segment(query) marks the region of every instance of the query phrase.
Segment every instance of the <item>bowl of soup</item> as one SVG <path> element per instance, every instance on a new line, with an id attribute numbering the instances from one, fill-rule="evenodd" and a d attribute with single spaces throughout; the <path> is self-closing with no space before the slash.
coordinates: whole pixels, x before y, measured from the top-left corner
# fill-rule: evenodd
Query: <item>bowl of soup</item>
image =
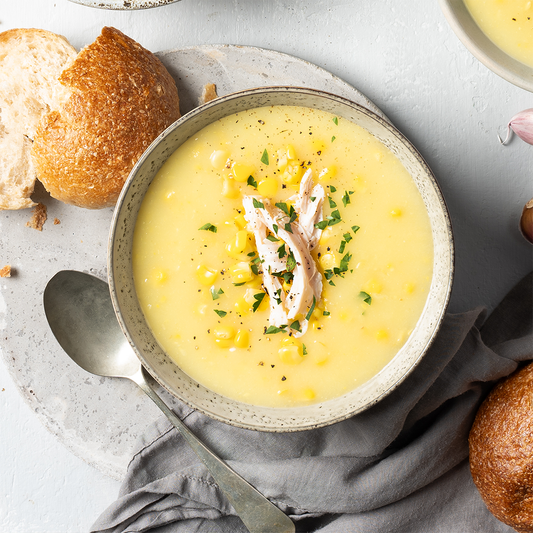
<path id="1" fill-rule="evenodd" d="M 208 416 L 240 427 L 269 431 L 291 431 L 309 429 L 338 422 L 372 406 L 400 384 L 424 356 L 438 330 L 450 296 L 453 274 L 453 236 L 445 203 L 433 174 L 412 144 L 388 122 L 362 106 L 332 94 L 304 88 L 276 87 L 243 91 L 214 100 L 180 118 L 151 145 L 131 173 L 115 209 L 109 240 L 108 268 L 112 299 L 121 327 L 148 372 L 175 397 Z"/>
<path id="2" fill-rule="evenodd" d="M 533 92 L 533 2 L 528 0 L 466 0 L 439 0 L 443 12 L 452 29 L 467 48 L 480 62 L 502 78 L 519 87 Z"/>

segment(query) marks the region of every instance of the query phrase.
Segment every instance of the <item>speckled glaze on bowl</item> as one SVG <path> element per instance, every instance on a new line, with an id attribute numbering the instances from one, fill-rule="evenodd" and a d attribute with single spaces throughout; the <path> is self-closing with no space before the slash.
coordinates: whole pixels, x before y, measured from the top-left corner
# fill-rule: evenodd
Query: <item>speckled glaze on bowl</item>
<path id="1" fill-rule="evenodd" d="M 159 136 L 147 150 L 132 171 L 117 204 L 111 227 L 108 258 L 109 283 L 114 307 L 122 329 L 145 367 L 156 380 L 172 394 L 190 406 L 211 417 L 239 427 L 269 431 L 293 431 L 315 428 L 338 422 L 364 410 L 377 402 L 401 383 L 425 354 L 440 325 L 448 303 L 452 285 L 454 256 L 452 232 L 449 217 L 442 195 L 432 173 L 418 152 L 405 137 L 386 121 L 367 109 L 340 97 L 316 90 L 290 87 L 272 87 L 243 91 L 219 98 L 186 114 Z M 157 172 L 172 153 L 190 137 L 212 122 L 241 110 L 272 105 L 290 105 L 317 108 L 358 124 L 376 137 L 397 156 L 412 176 L 429 212 L 434 244 L 433 276 L 428 299 L 416 327 L 406 343 L 388 365 L 369 381 L 343 396 L 324 402 L 301 407 L 277 408 L 254 406 L 233 400 L 209 390 L 189 377 L 162 351 L 147 325 L 136 296 L 132 268 L 132 243 L 137 214 L 147 189 Z"/>
<path id="2" fill-rule="evenodd" d="M 493 43 L 480 28 L 471 15 L 463 0 L 439 0 L 440 7 L 453 31 L 469 51 L 485 66 L 504 79 L 517 86 L 533 93 L 533 68 L 522 63 L 510 56 Z"/>
<path id="3" fill-rule="evenodd" d="M 153 8 L 177 2 L 180 0 L 70 0 L 71 2 L 94 8 L 114 10 L 136 10 Z"/>

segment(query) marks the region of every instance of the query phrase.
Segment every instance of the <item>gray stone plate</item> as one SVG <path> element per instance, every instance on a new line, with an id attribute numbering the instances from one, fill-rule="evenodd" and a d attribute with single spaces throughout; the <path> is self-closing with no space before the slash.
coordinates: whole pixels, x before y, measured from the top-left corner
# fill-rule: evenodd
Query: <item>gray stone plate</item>
<path id="1" fill-rule="evenodd" d="M 121 479 L 125 473 L 136 440 L 160 413 L 147 397 L 127 380 L 101 378 L 88 374 L 71 362 L 49 330 L 42 305 L 42 294 L 48 280 L 59 270 L 74 269 L 91 273 L 106 280 L 107 243 L 112 209 L 92 211 L 69 206 L 53 199 L 38 185 L 33 199 L 48 207 L 48 219 L 41 232 L 25 227 L 32 214 L 30 210 L 0 212 L 0 268 L 9 263 L 13 269 L 12 278 L 0 278 L 0 355 L 24 398 L 45 426 L 76 455 L 115 479 Z M 364 106 L 383 117 L 380 110 L 362 94 L 338 78 L 312 64 L 281 53 L 250 47 L 222 45 L 193 47 L 162 52 L 158 54 L 176 80 L 181 97 L 181 109 L 183 114 L 197 106 L 204 84 L 215 83 L 220 96 L 239 90 L 265 86 L 284 85 L 308 87 L 331 92 Z M 166 400 L 180 410 L 183 406 L 161 391 Z"/>

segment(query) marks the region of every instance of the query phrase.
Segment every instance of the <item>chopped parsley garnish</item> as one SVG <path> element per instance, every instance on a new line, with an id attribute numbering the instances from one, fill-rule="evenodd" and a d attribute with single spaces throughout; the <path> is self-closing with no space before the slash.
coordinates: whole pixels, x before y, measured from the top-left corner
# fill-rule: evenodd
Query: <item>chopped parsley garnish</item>
<path id="1" fill-rule="evenodd" d="M 334 142 L 336 138 L 337 137 L 333 136 L 332 135 L 331 142 Z"/>
<path id="2" fill-rule="evenodd" d="M 284 257 L 286 254 L 285 244 L 283 244 L 277 249 L 278 256 L 280 259 Z"/>
<path id="3" fill-rule="evenodd" d="M 347 244 L 345 240 L 342 240 L 340 244 L 339 251 L 340 254 L 344 253 L 345 248 L 346 244 Z"/>
<path id="4" fill-rule="evenodd" d="M 256 199 L 257 198 L 253 198 L 253 207 L 255 208 L 259 208 L 264 209 L 264 204 Z"/>
<path id="5" fill-rule="evenodd" d="M 211 231 L 209 232 L 217 233 L 217 227 L 214 225 L 210 223 L 207 223 L 202 226 L 198 229 L 200 230 Z"/>
<path id="6" fill-rule="evenodd" d="M 274 242 L 278 242 L 281 240 L 279 239 L 273 235 L 270 234 L 266 237 L 268 241 Z"/>
<path id="7" fill-rule="evenodd" d="M 351 203 L 349 194 L 346 190 L 342 198 L 342 201 L 345 208 L 346 206 Z"/>
<path id="8" fill-rule="evenodd" d="M 287 259 L 286 268 L 288 272 L 292 272 L 296 266 L 298 264 L 297 263 L 292 251 L 291 251 L 288 256 Z"/>
<path id="9" fill-rule="evenodd" d="M 305 344 L 302 345 L 303 351 L 303 355 L 307 355 L 308 354 Z"/>
<path id="10" fill-rule="evenodd" d="M 233 284 L 236 288 L 237 287 L 245 285 L 246 282 L 242 282 L 240 283 L 235 283 Z"/>
<path id="11" fill-rule="evenodd" d="M 214 310 L 217 315 L 222 318 L 226 316 L 227 314 L 228 313 L 222 310 L 214 309 L 216 310 Z"/>
<path id="12" fill-rule="evenodd" d="M 359 226 L 355 225 L 351 227 L 351 228 L 354 233 L 355 234 L 360 228 Z"/>
<path id="13" fill-rule="evenodd" d="M 254 295 L 254 299 L 256 300 L 253 304 L 252 308 L 254 313 L 255 312 L 256 312 L 264 298 L 266 294 L 267 293 L 262 292 Z"/>
<path id="14" fill-rule="evenodd" d="M 213 300 L 217 300 L 224 292 L 221 287 L 218 291 L 213 287 L 212 286 L 210 290 L 212 297 Z"/>
<path id="15" fill-rule="evenodd" d="M 313 301 L 311 306 L 305 318 L 308 320 L 310 319 L 315 308 L 316 303 L 316 299 L 314 295 L 313 297 Z"/>
<path id="16" fill-rule="evenodd" d="M 263 153 L 261 158 L 261 162 L 265 164 L 265 165 L 269 165 L 269 156 L 266 148 Z"/>
<path id="17" fill-rule="evenodd" d="M 265 334 L 273 334 L 281 332 L 284 332 L 287 325 L 283 325 L 280 327 L 270 326 L 265 330 Z"/>
<path id="18" fill-rule="evenodd" d="M 337 207 L 337 205 L 335 201 L 330 197 L 328 197 L 329 204 L 330 208 L 335 209 L 333 208 Z"/>
<path id="19" fill-rule="evenodd" d="M 335 117 L 334 116 L 333 121 L 335 124 L 336 125 L 338 125 L 338 119 L 339 118 Z"/>
<path id="20" fill-rule="evenodd" d="M 257 188 L 257 181 L 252 177 L 254 176 L 250 175 L 247 180 L 247 184 L 255 188 Z"/>
<path id="21" fill-rule="evenodd" d="M 359 296 L 363 298 L 363 301 L 369 305 L 372 303 L 372 299 L 370 295 L 367 293 L 363 291 L 362 290 L 359 294 Z"/>
<path id="22" fill-rule="evenodd" d="M 323 220 L 319 222 L 313 225 L 317 228 L 323 230 L 328 226 L 328 220 Z"/>
<path id="23" fill-rule="evenodd" d="M 331 214 L 325 218 L 328 220 L 328 226 L 332 226 L 341 222 L 342 221 L 340 213 L 338 210 L 334 210 Z"/>
<path id="24" fill-rule="evenodd" d="M 340 274 L 345 272 L 348 271 L 348 266 L 350 259 L 351 261 L 352 256 L 349 252 L 341 259 L 339 267 Z"/>
<path id="25" fill-rule="evenodd" d="M 301 332 L 301 329 L 300 322 L 297 320 L 292 323 L 291 323 L 289 327 L 294 330 L 300 332 Z"/>
<path id="26" fill-rule="evenodd" d="M 286 203 L 284 202 L 279 202 L 274 205 L 277 207 L 281 210 L 286 214 L 288 215 L 290 214 L 289 209 Z"/>
<path id="27" fill-rule="evenodd" d="M 336 192 L 336 187 L 335 187 L 331 185 L 328 187 L 330 187 L 330 191 L 333 193 Z"/>
<path id="28" fill-rule="evenodd" d="M 323 311 L 323 316 L 329 316 L 332 314 L 328 311 Z"/>
<path id="29" fill-rule="evenodd" d="M 350 233 L 347 233 L 343 234 L 343 236 L 344 239 L 347 243 L 351 241 L 353 237 L 352 237 Z"/>

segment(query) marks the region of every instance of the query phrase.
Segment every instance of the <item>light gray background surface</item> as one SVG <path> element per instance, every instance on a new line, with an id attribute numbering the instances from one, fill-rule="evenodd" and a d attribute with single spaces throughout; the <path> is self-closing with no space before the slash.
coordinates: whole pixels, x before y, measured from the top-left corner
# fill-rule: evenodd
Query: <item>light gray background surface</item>
<path id="1" fill-rule="evenodd" d="M 216 0 L 187 0 L 150 10 L 129 12 L 96 10 L 62 0 L 0 0 L 0 32 L 15 27 L 38 27 L 65 35 L 77 49 L 93 41 L 104 25 L 114 25 L 154 52 L 177 47 L 224 43 L 256 46 L 298 56 L 331 72 L 363 92 L 415 144 L 434 171 L 448 203 L 456 238 L 456 276 L 450 311 L 462 311 L 481 304 L 492 308 L 515 282 L 532 268 L 532 249 L 516 230 L 522 205 L 533 196 L 533 148 L 516 138 L 505 148 L 498 143 L 497 133 L 503 134 L 507 121 L 517 112 L 533 106 L 533 95 L 500 79 L 471 56 L 449 28 L 435 0 Z M 45 428 L 23 398 L 4 364 L 0 364 L 0 531 L 28 533 L 82 533 L 117 495 L 119 483 L 72 454 Z M 84 230 L 67 226 L 72 210 L 55 205 L 62 223 L 55 232 L 50 220 L 43 231 L 43 248 L 56 237 L 76 240 L 78 268 L 89 270 L 102 263 L 102 258 L 83 257 Z M 41 272 L 39 248 L 26 251 L 34 256 L 32 270 L 12 278 L 0 280 L 0 296 L 30 288 L 33 274 Z M 0 212 L 0 239 L 22 238 L 33 230 L 23 226 L 29 216 Z M 34 309 L 20 315 L 19 336 L 32 335 Z M 107 235 L 105 215 L 99 215 L 97 227 L 87 234 L 105 242 Z M 4 333 L 6 319 L 10 312 L 0 297 L 0 333 Z M 0 247 L 0 267 L 10 262 Z M 29 359 L 44 357 L 39 351 L 25 356 Z M 4 334 L 0 338 L 0 352 L 4 343 Z"/>

